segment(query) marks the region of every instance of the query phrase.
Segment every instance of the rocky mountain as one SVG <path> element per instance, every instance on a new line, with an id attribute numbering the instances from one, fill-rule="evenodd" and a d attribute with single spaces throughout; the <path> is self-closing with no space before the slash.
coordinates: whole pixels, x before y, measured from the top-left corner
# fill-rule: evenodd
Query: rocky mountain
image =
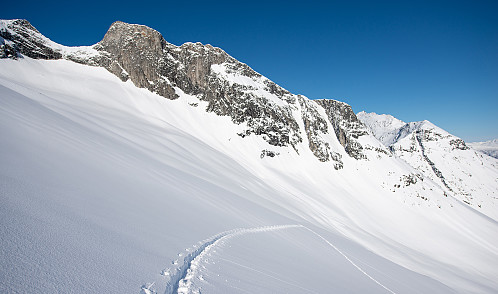
<path id="1" fill-rule="evenodd" d="M 482 153 L 486 154 L 490 156 L 498 159 L 498 139 L 493 139 L 495 140 L 491 140 L 483 142 L 475 142 L 467 143 L 467 145 L 476 150 Z"/>
<path id="2" fill-rule="evenodd" d="M 485 214 L 492 215 L 497 206 L 498 190 L 495 184 L 498 178 L 498 160 L 484 156 L 468 146 L 462 139 L 452 135 L 428 121 L 411 122 L 402 125 L 401 121 L 391 116 L 360 112 L 357 117 L 371 129 L 373 134 L 381 141 L 398 157 L 403 159 L 425 176 L 441 184 L 448 194 L 471 206 L 478 207 Z M 491 198 L 493 205 L 483 208 L 484 203 L 488 203 Z"/>
<path id="3" fill-rule="evenodd" d="M 498 212 L 496 208 L 497 161 L 473 151 L 466 143 L 426 121 L 406 124 L 392 117 L 361 113 L 356 115 L 348 104 L 330 99 L 314 100 L 287 91 L 218 48 L 198 43 L 169 44 L 159 32 L 145 26 L 115 21 L 101 41 L 93 46 L 67 47 L 48 40 L 26 20 L 0 20 L 0 200 L 0 240 L 0 293 L 40 293 L 69 292 L 92 293 L 258 293 L 494 293 L 498 287 L 497 277 L 498 249 L 496 243 Z"/>
<path id="4" fill-rule="evenodd" d="M 246 126 L 238 135 L 242 137 L 253 135 L 259 136 L 274 147 L 291 147 L 299 153 L 297 145 L 304 140 L 299 125 L 304 124 L 308 147 L 321 162 L 331 161 L 336 169 L 342 168 L 343 164 L 340 153 L 330 151 L 330 143 L 322 137 L 332 131 L 336 136 L 348 155 L 356 159 L 366 159 L 367 155 L 362 152 L 363 147 L 356 139 L 360 136 L 367 134 L 349 105 L 331 100 L 320 100 L 312 101 L 302 96 L 292 94 L 253 70 L 247 65 L 236 60 L 221 49 L 199 43 L 188 43 L 178 46 L 169 43 L 155 30 L 142 25 L 129 24 L 119 21 L 112 24 L 102 41 L 91 47 L 71 48 L 56 44 L 42 35 L 26 20 L 3 20 L 0 35 L 3 39 L 2 57 L 17 58 L 24 56 L 42 59 L 65 59 L 88 65 L 103 67 L 124 81 L 131 80 L 137 87 L 146 89 L 168 99 L 177 99 L 180 92 L 197 97 L 201 101 L 207 102 L 206 111 L 230 117 L 233 123 Z M 317 107 L 325 109 L 326 117 L 332 128 L 328 127 L 324 117 L 318 112 Z M 371 150 L 378 150 L 383 148 L 374 144 L 376 146 L 365 146 Z"/>

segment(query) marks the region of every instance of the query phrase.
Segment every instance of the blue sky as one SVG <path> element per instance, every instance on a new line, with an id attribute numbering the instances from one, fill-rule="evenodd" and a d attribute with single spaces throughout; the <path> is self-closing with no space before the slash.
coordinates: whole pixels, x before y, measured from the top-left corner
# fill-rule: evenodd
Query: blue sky
<path id="1" fill-rule="evenodd" d="M 90 1 L 77 2 L 37 1 L 14 2 L 1 8 L 0 18 L 25 18 L 52 40 L 65 45 L 90 45 L 100 41 L 111 23 L 116 20 L 147 25 L 161 32 L 168 42 L 178 45 L 188 41 L 208 43 L 221 48 L 293 93 L 305 95 L 311 99 L 332 98 L 350 103 L 355 112 L 362 111 L 391 114 L 405 121 L 428 120 L 467 141 L 489 140 L 498 137 L 498 1 L 297 1 L 275 1 L 268 3 L 261 1 L 226 2 L 222 1 Z"/>

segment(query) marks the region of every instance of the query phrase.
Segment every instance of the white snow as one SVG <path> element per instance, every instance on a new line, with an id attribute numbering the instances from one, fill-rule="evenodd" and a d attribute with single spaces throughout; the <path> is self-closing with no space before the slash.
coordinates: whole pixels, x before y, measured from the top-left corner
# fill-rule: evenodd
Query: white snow
<path id="1" fill-rule="evenodd" d="M 230 70 L 229 71 L 226 64 L 212 64 L 211 67 L 211 71 L 221 78 L 227 81 L 232 84 L 238 84 L 246 87 L 248 89 L 245 91 L 251 93 L 258 97 L 262 97 L 275 104 L 281 106 L 285 105 L 283 101 L 275 95 L 268 92 L 265 88 L 264 82 L 268 79 L 262 76 L 254 77 L 249 77 Z"/>
<path id="2" fill-rule="evenodd" d="M 491 140 L 482 142 L 475 142 L 467 143 L 467 145 L 480 152 L 486 154 L 490 156 L 498 159 L 498 139 L 493 139 L 495 140 Z"/>
<path id="3" fill-rule="evenodd" d="M 124 83 L 104 69 L 64 61 L 25 60 L 0 60 L 0 220 L 0 293 L 43 293 L 66 292 L 89 293 L 164 293 L 175 269 L 186 264 L 190 270 L 187 292 L 220 293 L 496 293 L 498 286 L 498 223 L 452 197 L 446 197 L 438 182 L 427 177 L 407 187 L 395 188 L 403 176 L 419 172 L 399 158 L 386 156 L 357 161 L 351 158 L 342 150 L 344 169 L 336 171 L 331 162 L 320 163 L 304 144 L 299 147 L 299 155 L 289 147 L 273 147 L 257 136 L 242 138 L 236 134 L 244 127 L 233 124 L 229 118 L 205 112 L 202 102 L 196 107 L 190 106 L 197 99 L 179 91 L 180 98 L 172 101 L 135 87 L 131 82 Z M 261 149 L 273 148 L 282 155 L 260 159 Z M 496 188 L 494 180 L 485 184 Z"/>
<path id="4" fill-rule="evenodd" d="M 498 221 L 498 160 L 476 153 L 473 149 L 463 146 L 463 140 L 452 135 L 428 121 L 411 122 L 394 129 L 401 121 L 389 116 L 372 113 L 368 114 L 363 113 L 357 117 L 373 130 L 380 123 L 386 123 L 385 132 L 377 131 L 376 133 L 398 157 L 404 160 L 426 177 L 431 179 L 446 190 L 446 195 L 452 196 L 494 219 Z M 391 122 L 392 126 L 388 126 Z"/>
<path id="5" fill-rule="evenodd" d="M 64 58 L 71 56 L 82 58 L 88 58 L 99 55 L 99 52 L 93 48 L 95 46 L 65 46 L 57 43 L 49 39 L 39 32 L 31 31 L 31 38 L 32 38 L 49 47 L 56 51 L 60 52 Z M 13 23 L 17 19 L 10 20 L 6 20 L 0 19 L 0 30 L 5 31 L 12 35 L 16 35 L 22 38 L 24 38 L 15 32 L 9 28 Z"/>
<path id="6" fill-rule="evenodd" d="M 364 123 L 372 132 L 373 135 L 381 141 L 384 145 L 389 146 L 393 141 L 395 135 L 395 131 L 405 125 L 406 123 L 390 115 L 384 114 L 379 115 L 373 112 L 369 113 L 362 111 L 357 114 L 358 119 Z"/>

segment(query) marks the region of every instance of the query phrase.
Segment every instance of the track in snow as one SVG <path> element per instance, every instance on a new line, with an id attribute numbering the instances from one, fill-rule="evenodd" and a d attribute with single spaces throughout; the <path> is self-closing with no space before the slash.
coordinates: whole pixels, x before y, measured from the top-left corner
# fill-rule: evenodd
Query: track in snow
<path id="1" fill-rule="evenodd" d="M 186 250 L 191 252 L 184 257 L 182 264 L 178 265 L 178 259 L 172 263 L 177 266 L 176 268 L 163 270 L 161 274 L 170 278 L 166 286 L 165 294 L 187 294 L 192 293 L 192 280 L 197 276 L 197 271 L 204 256 L 221 243 L 231 238 L 250 233 L 259 233 L 294 228 L 301 228 L 308 231 L 325 242 L 342 256 L 357 269 L 371 280 L 389 292 L 394 294 L 396 293 L 384 285 L 371 276 L 334 245 L 321 235 L 309 228 L 303 225 L 281 225 L 277 226 L 267 226 L 261 227 L 236 229 L 220 233 L 201 242 L 199 246 L 194 246 L 193 250 Z M 141 293 L 148 294 L 157 293 L 150 288 L 155 284 L 143 285 Z M 179 254 L 180 258 L 183 255 Z"/>
<path id="2" fill-rule="evenodd" d="M 346 255 L 334 245 L 325 238 L 316 232 L 312 230 L 305 226 L 301 226 L 305 229 L 309 231 L 321 239 L 325 242 L 336 251 L 340 254 L 350 263 L 362 273 L 374 282 L 389 292 L 393 294 L 395 294 L 395 292 L 391 290 L 387 287 L 378 281 L 367 273 L 359 266 L 355 263 Z"/>

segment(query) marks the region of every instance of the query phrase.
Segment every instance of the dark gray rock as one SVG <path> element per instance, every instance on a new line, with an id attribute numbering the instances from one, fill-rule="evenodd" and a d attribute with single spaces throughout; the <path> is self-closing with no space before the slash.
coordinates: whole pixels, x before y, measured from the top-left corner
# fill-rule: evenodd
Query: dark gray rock
<path id="1" fill-rule="evenodd" d="M 99 42 L 94 48 L 102 52 L 102 57 L 97 62 L 101 65 L 124 81 L 129 79 L 138 87 L 147 89 L 164 97 L 175 100 L 178 96 L 170 83 L 165 76 L 167 69 L 164 57 L 168 50 L 168 44 L 164 39 L 159 32 L 145 26 L 128 24 L 121 22 L 115 22 L 111 26 L 101 42 Z"/>
<path id="2" fill-rule="evenodd" d="M 364 159 L 367 157 L 363 152 L 363 147 L 357 140 L 360 136 L 369 135 L 365 127 L 358 119 L 352 109 L 351 106 L 345 103 L 334 100 L 326 99 L 322 99 L 320 100 L 314 100 L 318 105 L 322 106 L 325 110 L 328 118 L 340 143 L 344 148 L 347 154 L 356 159 Z"/>
<path id="3" fill-rule="evenodd" d="M 62 58 L 61 52 L 53 48 L 53 43 L 38 32 L 38 30 L 31 25 L 27 20 L 19 19 L 18 20 L 8 21 L 5 22 L 5 27 L 0 27 L 0 37 L 4 40 L 1 40 L 0 54 L 0 58 L 3 57 L 16 58 L 24 56 L 37 59 L 58 59 Z"/>
<path id="4" fill-rule="evenodd" d="M 453 149 L 466 150 L 470 149 L 465 143 L 462 139 L 453 139 L 449 142 Z"/>
<path id="5" fill-rule="evenodd" d="M 341 159 L 341 155 L 339 153 L 331 151 L 330 145 L 323 137 L 323 135 L 328 134 L 328 126 L 326 120 L 320 114 L 317 109 L 317 105 L 310 100 L 298 94 L 298 100 L 301 107 L 301 117 L 303 121 L 305 132 L 307 136 L 309 144 L 309 148 L 318 159 L 323 162 L 330 161 L 330 160 L 334 161 L 334 166 L 335 170 L 343 168 L 343 163 Z"/>
<path id="6" fill-rule="evenodd" d="M 265 149 L 264 151 L 263 149 L 260 155 L 261 160 L 262 159 L 267 156 L 272 158 L 281 154 L 278 152 L 273 151 Z"/>

